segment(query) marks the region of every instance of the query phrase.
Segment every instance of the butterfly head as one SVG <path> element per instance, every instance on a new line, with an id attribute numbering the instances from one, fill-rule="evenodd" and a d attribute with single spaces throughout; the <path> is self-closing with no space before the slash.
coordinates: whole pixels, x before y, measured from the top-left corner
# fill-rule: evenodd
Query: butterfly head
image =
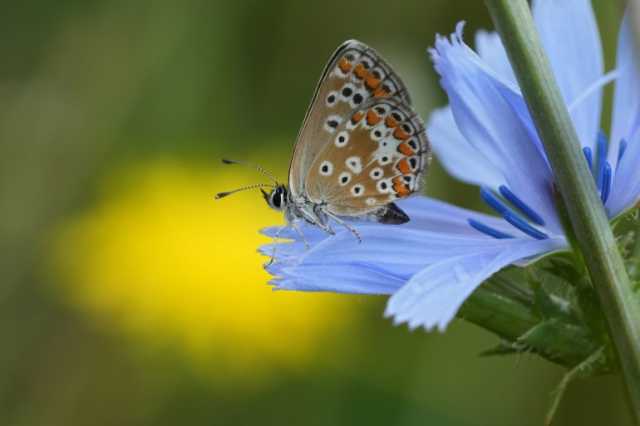
<path id="1" fill-rule="evenodd" d="M 279 185 L 269 192 L 265 191 L 261 189 L 264 198 L 268 205 L 273 209 L 279 211 L 283 211 L 287 205 L 288 199 L 288 193 L 287 189 L 285 185 Z"/>
<path id="2" fill-rule="evenodd" d="M 244 191 L 259 188 L 262 193 L 265 200 L 272 209 L 279 211 L 284 211 L 289 201 L 289 193 L 286 185 L 278 183 L 273 175 L 260 166 L 234 160 L 222 159 L 223 164 L 241 164 L 253 168 L 270 179 L 272 183 L 261 183 L 245 186 L 231 191 L 221 192 L 216 194 L 215 198 L 220 199 L 241 191 Z M 264 191 L 264 187 L 272 188 L 270 191 Z"/>

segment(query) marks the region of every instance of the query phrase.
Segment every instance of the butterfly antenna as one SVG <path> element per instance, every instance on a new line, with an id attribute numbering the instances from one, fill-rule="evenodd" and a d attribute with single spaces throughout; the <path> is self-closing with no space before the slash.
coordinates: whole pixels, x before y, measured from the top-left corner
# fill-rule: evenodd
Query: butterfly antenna
<path id="1" fill-rule="evenodd" d="M 261 183 L 259 184 L 255 184 L 242 187 L 231 191 L 221 192 L 217 194 L 213 197 L 217 200 L 238 192 L 252 189 L 268 187 L 273 188 L 276 186 L 272 184 L 267 184 Z"/>
<path id="2" fill-rule="evenodd" d="M 237 164 L 242 165 L 246 167 L 255 169 L 260 173 L 267 177 L 276 185 L 278 185 L 278 182 L 274 175 L 259 165 L 251 163 L 235 160 L 226 159 L 222 159 L 222 164 Z"/>

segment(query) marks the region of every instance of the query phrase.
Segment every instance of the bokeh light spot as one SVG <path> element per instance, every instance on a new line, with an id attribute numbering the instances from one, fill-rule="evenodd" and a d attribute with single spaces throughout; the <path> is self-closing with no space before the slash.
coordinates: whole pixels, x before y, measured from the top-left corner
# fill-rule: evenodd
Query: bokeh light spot
<path id="1" fill-rule="evenodd" d="M 65 297 L 94 318 L 141 341 L 170 345 L 193 360 L 226 377 L 257 377 L 282 368 L 303 368 L 319 356 L 323 345 L 346 328 L 353 318 L 347 298 L 328 294 L 306 294 L 275 291 L 267 284 L 269 277 L 261 265 L 267 260 L 255 251 L 267 238 L 258 234 L 259 228 L 283 222 L 281 214 L 270 211 L 257 190 L 214 202 L 213 195 L 218 191 L 232 188 L 251 180 L 251 172 L 237 169 L 229 174 L 215 174 L 211 168 L 165 162 L 128 169 L 108 182 L 100 200 L 92 207 L 64 225 L 55 238 L 54 263 L 60 275 Z"/>

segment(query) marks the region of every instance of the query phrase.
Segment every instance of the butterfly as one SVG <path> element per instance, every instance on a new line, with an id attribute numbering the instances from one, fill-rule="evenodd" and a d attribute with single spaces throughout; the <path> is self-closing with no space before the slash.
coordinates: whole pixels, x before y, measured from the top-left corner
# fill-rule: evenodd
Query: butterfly
<path id="1" fill-rule="evenodd" d="M 423 123 L 413 110 L 407 88 L 391 67 L 375 50 L 356 40 L 349 40 L 340 45 L 330 58 L 320 78 L 300 129 L 290 163 L 288 185 L 278 183 L 272 175 L 262 168 L 256 168 L 271 179 L 273 184 L 259 184 L 217 194 L 218 199 L 242 190 L 260 188 L 267 203 L 271 208 L 284 213 L 287 223 L 295 227 L 297 221 L 303 220 L 333 235 L 331 220 L 346 227 L 361 241 L 359 234 L 346 220 L 351 219 L 371 219 L 384 224 L 401 224 L 410 221 L 409 216 L 394 203 L 420 191 L 430 158 L 431 151 Z M 222 160 L 229 165 L 240 161 Z M 264 191 L 263 187 L 272 187 L 270 192 Z"/>

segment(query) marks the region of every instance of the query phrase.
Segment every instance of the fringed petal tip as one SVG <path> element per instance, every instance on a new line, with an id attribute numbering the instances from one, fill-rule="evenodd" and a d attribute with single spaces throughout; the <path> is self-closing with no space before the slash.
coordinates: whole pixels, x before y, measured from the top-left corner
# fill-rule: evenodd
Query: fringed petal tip
<path id="1" fill-rule="evenodd" d="M 272 262 L 270 261 L 264 264 L 264 269 L 275 279 L 276 279 L 281 275 L 284 264 L 274 261 Z"/>
<path id="2" fill-rule="evenodd" d="M 293 257 L 295 257 L 305 250 L 304 242 L 300 241 L 286 241 L 284 242 L 278 242 L 266 244 L 259 247 L 257 251 L 262 255 L 276 260 L 281 263 Z"/>
<path id="3" fill-rule="evenodd" d="M 292 274 L 287 265 L 273 262 L 269 265 L 265 265 L 265 269 L 273 276 L 267 283 L 271 286 L 273 291 L 303 290 L 302 286 L 298 284 L 298 279 L 296 275 Z"/>
<path id="4" fill-rule="evenodd" d="M 397 316 L 390 312 L 388 305 L 385 309 L 384 316 L 387 319 L 391 320 L 393 326 L 399 327 L 405 325 L 410 332 L 413 332 L 421 328 L 427 332 L 437 331 L 441 333 L 445 332 L 448 325 L 448 322 L 442 325 L 429 325 L 423 324 L 416 320 L 411 320 L 407 318 L 403 318 L 402 316 Z"/>
<path id="5" fill-rule="evenodd" d="M 466 23 L 465 21 L 461 21 L 456 24 L 455 32 L 448 36 L 444 36 L 440 34 L 436 34 L 434 46 L 427 49 L 427 51 L 432 61 L 437 68 L 440 57 L 447 48 L 463 44 L 463 34 Z"/>
<path id="6" fill-rule="evenodd" d="M 266 283 L 274 288 L 272 289 L 274 290 L 279 290 L 282 281 L 282 277 L 275 277 L 273 278 Z"/>
<path id="7" fill-rule="evenodd" d="M 274 244 L 264 244 L 266 245 L 259 246 L 257 250 L 258 253 L 264 256 L 268 256 L 273 252 L 273 248 Z"/>
<path id="8" fill-rule="evenodd" d="M 259 230 L 260 234 L 271 238 L 286 239 L 294 239 L 296 236 L 291 228 L 285 225 L 279 226 L 271 226 L 263 228 Z"/>
<path id="9" fill-rule="evenodd" d="M 291 279 L 287 279 L 283 277 L 276 277 L 267 282 L 271 287 L 272 291 L 276 292 L 277 291 L 294 291 L 298 289 L 296 285 L 294 280 Z"/>

